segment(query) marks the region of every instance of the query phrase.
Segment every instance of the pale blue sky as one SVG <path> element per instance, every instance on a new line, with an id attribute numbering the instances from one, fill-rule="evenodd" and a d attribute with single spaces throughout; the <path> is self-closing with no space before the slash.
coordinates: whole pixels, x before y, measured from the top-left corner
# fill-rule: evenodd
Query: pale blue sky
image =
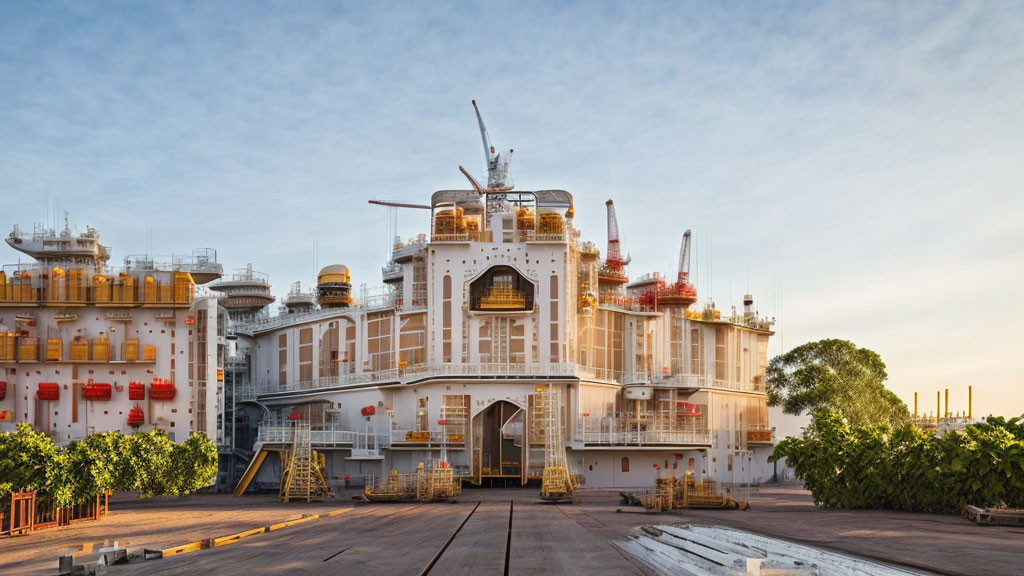
<path id="1" fill-rule="evenodd" d="M 909 404 L 916 389 L 929 409 L 936 390 L 950 386 L 956 409 L 966 408 L 966 385 L 974 383 L 977 412 L 1024 413 L 1021 379 L 1024 267 L 1024 166 L 1024 5 L 1017 3 L 773 3 L 769 11 L 763 3 L 412 3 L 86 3 L 0 2 L 0 184 L 4 227 L 43 219 L 45 193 L 69 210 L 75 223 L 96 225 L 117 259 L 144 251 L 152 227 L 156 254 L 213 246 L 228 269 L 250 263 L 269 274 L 279 296 L 293 280 L 314 281 L 313 237 L 319 238 L 319 264 L 348 263 L 357 283 L 378 284 L 385 247 L 385 210 L 365 203 L 371 197 L 425 202 L 433 190 L 466 185 L 456 166 L 482 171 L 482 156 L 470 100 L 478 99 L 496 146 L 515 148 L 514 177 L 521 189 L 565 188 L 574 194 L 584 236 L 604 247 L 604 199 L 615 199 L 625 244 L 633 255 L 632 275 L 656 269 L 673 274 L 681 230 L 696 230 L 699 288 L 726 309 L 750 285 L 762 312 L 778 315 L 781 295 L 785 347 L 824 337 L 842 337 L 878 351 L 889 366 L 890 384 Z M 400 214 L 403 237 L 427 230 L 425 213 Z M 3 263 L 17 261 L 17 253 L 4 247 Z"/>

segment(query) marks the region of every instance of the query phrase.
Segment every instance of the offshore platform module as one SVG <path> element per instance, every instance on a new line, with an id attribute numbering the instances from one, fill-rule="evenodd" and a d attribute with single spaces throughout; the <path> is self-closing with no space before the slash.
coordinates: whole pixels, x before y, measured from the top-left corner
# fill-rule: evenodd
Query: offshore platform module
<path id="1" fill-rule="evenodd" d="M 235 325 L 231 353 L 248 422 L 242 428 L 253 441 L 248 470 L 239 465 L 226 482 L 237 483 L 237 492 L 282 486 L 282 497 L 305 499 L 327 493 L 320 478 L 366 480 L 364 497 L 377 501 L 434 501 L 455 498 L 463 485 L 535 485 L 546 501 L 574 501 L 581 485 L 612 488 L 651 485 L 655 465 L 668 461 L 679 477 L 692 472 L 694 488 L 764 480 L 773 443 L 767 412 L 764 378 L 772 322 L 757 315 L 752 296 L 743 297 L 744 311 L 725 315 L 710 302 L 696 310 L 697 293 L 690 276 L 690 232 L 682 233 L 677 271 L 629 278 L 630 257 L 620 238 L 615 203 L 606 201 L 608 245 L 601 251 L 574 227 L 574 197 L 563 189 L 517 190 L 509 173 L 513 150 L 493 147 L 479 108 L 473 105 L 486 160 L 481 173 L 458 166 L 469 186 L 435 191 L 427 204 L 370 200 L 387 208 L 387 260 L 381 270 L 382 286 L 353 294 L 348 268 L 337 263 L 320 271 L 315 292 L 290 294 L 278 316 L 229 314 Z M 405 242 L 397 237 L 398 211 L 415 210 L 430 228 Z M 307 436 L 295 419 L 310 426 L 310 446 L 295 442 Z M 254 293 L 229 284 L 229 298 Z"/>

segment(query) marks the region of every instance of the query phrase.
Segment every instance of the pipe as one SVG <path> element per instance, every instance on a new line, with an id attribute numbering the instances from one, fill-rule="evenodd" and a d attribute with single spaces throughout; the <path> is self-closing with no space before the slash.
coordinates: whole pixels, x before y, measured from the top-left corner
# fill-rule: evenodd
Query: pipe
<path id="1" fill-rule="evenodd" d="M 968 419 L 972 419 L 972 407 L 973 409 L 972 402 L 973 398 L 972 397 L 972 386 L 968 386 Z"/>
<path id="2" fill-rule="evenodd" d="M 936 425 L 938 425 L 940 417 L 941 411 L 941 391 L 937 391 L 937 406 L 935 414 L 936 420 Z"/>
<path id="3" fill-rule="evenodd" d="M 949 410 L 948 406 L 949 402 L 949 388 L 945 389 L 945 409 L 943 413 L 944 418 L 948 418 L 950 414 L 949 415 Z"/>
<path id="4" fill-rule="evenodd" d="M 914 391 L 914 418 L 918 418 L 918 393 Z"/>

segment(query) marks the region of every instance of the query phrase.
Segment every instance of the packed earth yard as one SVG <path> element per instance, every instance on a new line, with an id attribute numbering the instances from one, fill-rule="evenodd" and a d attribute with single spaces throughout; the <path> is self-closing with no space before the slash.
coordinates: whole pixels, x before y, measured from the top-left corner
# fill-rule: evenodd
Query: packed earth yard
<path id="1" fill-rule="evenodd" d="M 161 549 L 248 530 L 305 515 L 323 514 L 314 520 L 247 537 L 229 545 L 106 568 L 110 575 L 205 573 L 264 574 L 294 573 L 371 574 L 574 574 L 590 576 L 657 573 L 617 544 L 641 533 L 644 525 L 691 525 L 728 527 L 883 563 L 912 572 L 957 575 L 1016 575 L 1024 562 L 1024 528 L 978 526 L 958 516 L 862 510 L 826 510 L 815 507 L 808 492 L 793 484 L 752 489 L 748 511 L 692 510 L 657 514 L 621 505 L 616 491 L 583 490 L 579 505 L 542 503 L 533 489 L 467 489 L 455 503 L 421 504 L 365 504 L 353 500 L 359 491 L 342 492 L 332 500 L 311 504 L 283 504 L 272 494 L 239 497 L 217 494 L 202 494 L 176 499 L 139 500 L 125 496 L 113 497 L 109 515 L 102 520 L 0 540 L 0 574 L 57 574 L 57 556 L 91 543 L 96 548 L 115 540 L 121 545 Z"/>

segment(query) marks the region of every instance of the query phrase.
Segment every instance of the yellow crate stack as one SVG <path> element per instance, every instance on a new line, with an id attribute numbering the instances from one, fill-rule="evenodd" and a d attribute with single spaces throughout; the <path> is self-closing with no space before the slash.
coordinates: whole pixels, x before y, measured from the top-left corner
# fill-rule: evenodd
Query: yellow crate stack
<path id="1" fill-rule="evenodd" d="M 110 359 L 110 342 L 108 337 L 104 336 L 99 336 L 92 342 L 93 356 L 93 361 L 108 362 Z"/>

